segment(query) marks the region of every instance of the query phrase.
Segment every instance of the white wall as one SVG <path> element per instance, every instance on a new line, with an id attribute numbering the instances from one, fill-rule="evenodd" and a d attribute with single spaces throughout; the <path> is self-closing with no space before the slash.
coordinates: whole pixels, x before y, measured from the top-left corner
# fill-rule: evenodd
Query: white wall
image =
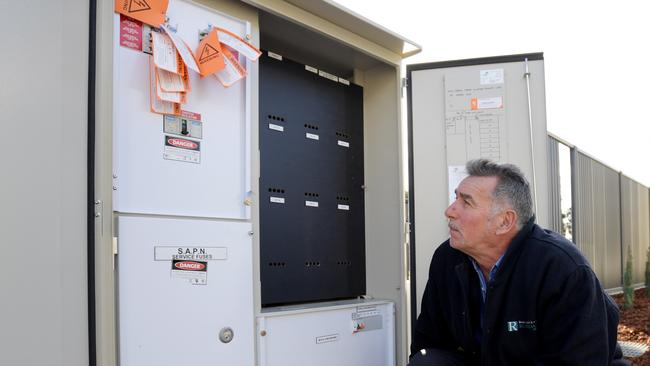
<path id="1" fill-rule="evenodd" d="M 0 365 L 42 366 L 55 365 L 75 366 L 88 364 L 86 225 L 86 175 L 88 14 L 89 2 L 77 0 L 52 1 L 0 1 L 0 27 L 2 55 L 0 59 L 0 101 L 2 136 L 0 147 L 0 243 L 2 264 L 0 270 Z"/>

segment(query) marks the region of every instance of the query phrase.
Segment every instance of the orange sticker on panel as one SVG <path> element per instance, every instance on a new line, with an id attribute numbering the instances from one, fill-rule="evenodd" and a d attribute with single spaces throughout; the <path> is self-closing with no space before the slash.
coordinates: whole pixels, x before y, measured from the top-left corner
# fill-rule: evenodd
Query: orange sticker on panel
<path id="1" fill-rule="evenodd" d="M 168 0 L 114 0 L 114 11 L 120 13 L 158 28 L 163 22 L 164 24 L 166 12 L 168 7 Z"/>
<path id="2" fill-rule="evenodd" d="M 197 61 L 201 76 L 207 76 L 215 73 L 221 70 L 225 67 L 224 57 L 222 53 L 221 45 L 218 38 L 216 29 L 212 29 L 201 41 L 195 54 L 196 60 Z"/>
<path id="3" fill-rule="evenodd" d="M 478 103 L 477 98 L 472 98 L 471 101 L 471 110 L 477 110 L 478 108 Z"/>

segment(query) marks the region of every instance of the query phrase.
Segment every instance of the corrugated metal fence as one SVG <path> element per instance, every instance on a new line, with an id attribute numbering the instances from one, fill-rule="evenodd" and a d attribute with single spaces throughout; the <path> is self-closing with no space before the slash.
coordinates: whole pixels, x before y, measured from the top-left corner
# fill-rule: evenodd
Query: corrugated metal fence
<path id="1" fill-rule="evenodd" d="M 634 284 L 643 284 L 647 250 L 650 245 L 650 205 L 648 188 L 581 152 L 571 145 L 571 188 L 572 230 L 573 240 L 591 264 L 602 284 L 607 289 L 621 288 L 626 255 L 627 246 L 631 245 L 633 257 Z M 552 229 L 561 232 L 560 188 L 558 147 L 561 142 L 549 135 L 549 183 L 556 186 L 549 189 Z"/>
<path id="2" fill-rule="evenodd" d="M 650 222 L 648 188 L 621 174 L 620 179 L 622 203 L 621 211 L 623 235 L 622 239 L 624 258 L 626 258 L 629 245 L 632 249 L 633 265 L 633 283 L 638 285 L 644 283 L 645 279 L 645 265 L 647 256 L 648 244 L 650 240 L 650 233 L 648 229 L 648 223 Z"/>
<path id="3" fill-rule="evenodd" d="M 621 286 L 621 211 L 619 181 L 618 172 L 585 155 L 574 149 L 573 151 L 575 164 L 572 170 L 574 177 L 574 235 L 575 242 L 589 261 L 604 287 L 609 288 Z"/>

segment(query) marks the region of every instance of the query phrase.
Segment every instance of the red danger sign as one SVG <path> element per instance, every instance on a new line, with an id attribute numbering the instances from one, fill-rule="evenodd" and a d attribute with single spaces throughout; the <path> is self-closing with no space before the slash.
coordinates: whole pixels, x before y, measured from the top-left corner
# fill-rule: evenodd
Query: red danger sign
<path id="1" fill-rule="evenodd" d="M 173 265 L 175 269 L 181 270 L 192 271 L 205 271 L 207 266 L 206 263 L 202 262 L 192 261 L 174 261 Z"/>
<path id="2" fill-rule="evenodd" d="M 200 150 L 200 142 L 184 139 L 176 137 L 166 136 L 165 139 L 165 145 L 168 146 L 185 149 L 190 150 L 196 150 L 196 151 Z"/>

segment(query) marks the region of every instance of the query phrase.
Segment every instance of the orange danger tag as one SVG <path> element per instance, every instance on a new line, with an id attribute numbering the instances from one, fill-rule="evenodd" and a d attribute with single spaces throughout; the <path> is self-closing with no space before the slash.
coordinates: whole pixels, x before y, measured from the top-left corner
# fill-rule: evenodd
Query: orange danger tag
<path id="1" fill-rule="evenodd" d="M 232 85 L 238 81 L 244 78 L 247 74 L 245 69 L 237 60 L 228 49 L 225 45 L 222 49 L 226 66 L 225 68 L 215 74 L 217 78 L 222 84 L 223 86 L 228 87 Z"/>
<path id="2" fill-rule="evenodd" d="M 254 61 L 260 57 L 261 53 L 259 50 L 235 34 L 227 30 L 221 28 L 217 28 L 219 38 L 222 43 L 228 46 L 242 54 L 247 58 Z"/>
<path id="3" fill-rule="evenodd" d="M 225 63 L 216 29 L 214 27 L 200 43 L 195 54 L 196 61 L 197 61 L 201 76 L 207 76 L 215 73 L 221 70 L 225 67 Z"/>
<path id="4" fill-rule="evenodd" d="M 114 8 L 116 12 L 120 13 L 158 28 L 165 20 L 165 16 L 168 6 L 168 0 L 114 0 Z"/>
<path id="5" fill-rule="evenodd" d="M 150 57 L 150 66 L 149 70 L 150 80 L 150 110 L 155 113 L 162 114 L 168 114 L 181 115 L 181 104 L 162 100 L 158 98 L 157 91 L 158 86 L 157 83 L 156 69 L 155 65 L 153 61 L 153 57 Z"/>

